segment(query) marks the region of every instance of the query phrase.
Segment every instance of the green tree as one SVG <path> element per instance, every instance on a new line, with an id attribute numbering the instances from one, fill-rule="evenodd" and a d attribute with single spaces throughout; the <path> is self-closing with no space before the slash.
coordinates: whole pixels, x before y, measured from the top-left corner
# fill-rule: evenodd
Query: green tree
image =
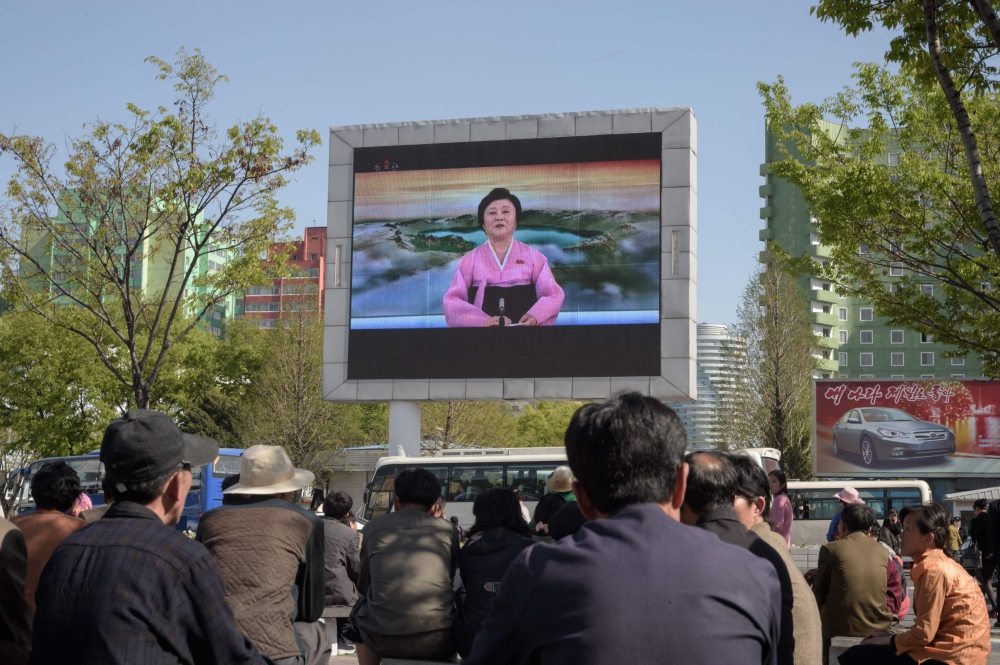
<path id="1" fill-rule="evenodd" d="M 435 438 L 445 447 L 455 444 L 472 445 L 491 448 L 508 447 L 512 445 L 517 435 L 517 427 L 514 418 L 504 404 L 495 402 L 428 402 L 422 405 L 421 414 L 421 423 L 422 435 Z"/>
<path id="2" fill-rule="evenodd" d="M 531 447 L 563 446 L 565 441 L 565 433 L 573 414 L 584 404 L 581 402 L 537 402 L 527 408 L 517 419 L 517 446 Z"/>
<path id="3" fill-rule="evenodd" d="M 159 69 L 158 79 L 175 83 L 174 112 L 162 106 L 153 113 L 129 104 L 129 119 L 123 122 L 96 121 L 87 134 L 70 140 L 62 168 L 57 167 L 55 146 L 37 137 L 0 134 L 0 155 L 11 157 L 15 170 L 0 205 L 0 251 L 7 299 L 87 341 L 95 350 L 100 363 L 129 391 L 133 405 L 148 409 L 171 348 L 198 326 L 204 315 L 237 290 L 268 280 L 259 258 L 275 237 L 292 224 L 294 212 L 279 205 L 276 195 L 288 182 L 287 176 L 311 162 L 310 150 L 321 143 L 316 130 L 297 132 L 298 148 L 287 154 L 275 126 L 261 115 L 218 132 L 208 109 L 218 84 L 224 80 L 196 49 L 192 55 L 181 48 L 174 66 L 154 57 L 146 59 Z M 222 268 L 203 270 L 210 254 L 221 251 L 229 257 Z M 161 279 L 162 289 L 143 287 L 154 275 Z M 282 257 L 268 264 L 281 269 Z"/>
<path id="4" fill-rule="evenodd" d="M 724 345 L 723 354 L 734 380 L 720 387 L 716 416 L 718 437 L 730 448 L 773 447 L 781 452 L 784 468 L 791 478 L 805 479 L 811 477 L 812 380 L 818 368 L 819 347 L 817 335 L 812 331 L 808 298 L 778 247 L 770 246 L 765 261 L 751 276 L 739 302 L 736 323 L 729 328 L 733 341 Z"/>
<path id="5" fill-rule="evenodd" d="M 947 358 L 975 353 L 983 360 L 983 375 L 1000 377 L 1000 298 L 995 288 L 1000 282 L 1000 261 L 993 252 L 963 149 L 961 135 L 942 92 L 917 85 L 910 73 L 895 74 L 875 65 L 858 65 L 854 86 L 819 105 L 794 106 L 781 78 L 773 85 L 759 84 L 767 114 L 768 129 L 778 138 L 786 158 L 771 164 L 770 172 L 799 187 L 815 218 L 820 242 L 831 247 L 830 261 L 822 269 L 804 257 L 798 263 L 803 272 L 818 272 L 835 283 L 838 291 L 868 300 L 891 325 L 905 327 L 933 336 L 937 342 L 956 347 L 944 354 Z M 963 97 L 979 137 L 991 145 L 1000 144 L 1000 101 L 995 94 L 984 92 Z M 988 182 L 995 184 L 1000 168 L 1000 153 L 991 149 L 982 155 Z M 887 166 L 885 156 L 890 147 L 900 155 L 898 166 Z M 867 125 L 862 129 L 851 129 L 852 124 Z"/>

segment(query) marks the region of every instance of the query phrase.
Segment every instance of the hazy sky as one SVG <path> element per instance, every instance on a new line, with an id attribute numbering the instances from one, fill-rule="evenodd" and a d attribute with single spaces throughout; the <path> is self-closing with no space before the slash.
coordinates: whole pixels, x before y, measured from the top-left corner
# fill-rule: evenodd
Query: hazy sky
<path id="1" fill-rule="evenodd" d="M 853 62 L 881 60 L 889 37 L 882 32 L 853 39 L 809 16 L 810 0 L 615 2 L 340 2 L 133 2 L 42 2 L 0 4 L 0 24 L 5 26 L 0 52 L 0 129 L 41 135 L 60 145 L 92 118 L 123 119 L 128 101 L 146 108 L 172 105 L 172 91 L 142 59 L 152 54 L 169 61 L 179 46 L 199 47 L 230 82 L 219 89 L 212 109 L 221 128 L 261 112 L 271 118 L 289 140 L 298 128 L 325 128 L 345 124 L 656 106 L 691 105 L 698 119 L 699 244 L 698 249 L 698 321 L 725 323 L 734 319 L 736 302 L 759 252 L 759 165 L 763 158 L 763 113 L 754 83 L 784 75 L 796 101 L 820 101 L 848 84 Z M 326 145 L 280 199 L 297 211 L 300 227 L 325 224 L 327 184 Z M 10 163 L 0 157 L 0 178 L 5 182 Z"/>

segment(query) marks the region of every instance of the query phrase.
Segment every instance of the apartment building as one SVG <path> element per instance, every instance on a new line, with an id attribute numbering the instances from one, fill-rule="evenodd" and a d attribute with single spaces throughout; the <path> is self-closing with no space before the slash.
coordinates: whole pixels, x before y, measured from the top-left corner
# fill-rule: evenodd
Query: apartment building
<path id="1" fill-rule="evenodd" d="M 289 268 L 287 276 L 275 280 L 270 284 L 249 287 L 243 297 L 236 301 L 237 315 L 242 316 L 263 329 L 274 329 L 280 320 L 300 312 L 323 312 L 326 247 L 326 227 L 319 227 L 306 227 L 302 241 L 271 244 L 266 261 L 289 250 L 290 256 L 286 264 Z"/>

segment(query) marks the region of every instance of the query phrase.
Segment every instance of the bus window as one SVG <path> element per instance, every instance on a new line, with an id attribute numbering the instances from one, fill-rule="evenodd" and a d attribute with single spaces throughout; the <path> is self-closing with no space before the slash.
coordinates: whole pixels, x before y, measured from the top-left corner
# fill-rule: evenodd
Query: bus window
<path id="1" fill-rule="evenodd" d="M 920 489 L 900 488 L 891 488 L 887 490 L 888 498 L 888 508 L 899 511 L 906 506 L 919 506 L 921 503 Z"/>
<path id="2" fill-rule="evenodd" d="M 477 495 L 491 488 L 503 486 L 503 465 L 469 464 L 471 465 L 452 465 L 450 475 L 448 501 L 469 502 L 474 501 Z"/>
<path id="3" fill-rule="evenodd" d="M 780 461 L 776 459 L 769 457 L 762 456 L 762 461 L 765 474 L 769 474 L 773 471 L 780 470 Z"/>
<path id="4" fill-rule="evenodd" d="M 370 485 L 370 490 L 363 517 L 368 520 L 389 513 L 392 507 L 391 499 L 395 481 L 395 467 L 385 466 L 376 470 Z"/>
<path id="5" fill-rule="evenodd" d="M 212 476 L 215 478 L 224 478 L 228 476 L 238 474 L 240 471 L 241 456 L 235 455 L 220 455 L 212 467 Z"/>
<path id="6" fill-rule="evenodd" d="M 508 464 L 506 474 L 506 486 L 515 489 L 521 489 L 524 501 L 538 501 L 546 492 L 545 482 L 559 464 L 555 462 L 548 463 L 526 463 Z"/>

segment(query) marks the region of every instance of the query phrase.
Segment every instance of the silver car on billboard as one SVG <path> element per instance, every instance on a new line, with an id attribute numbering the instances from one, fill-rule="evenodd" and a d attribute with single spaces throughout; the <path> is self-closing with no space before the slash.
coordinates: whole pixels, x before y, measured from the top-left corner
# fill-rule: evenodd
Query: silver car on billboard
<path id="1" fill-rule="evenodd" d="M 954 432 L 948 427 L 935 423 L 918 420 L 901 409 L 876 407 L 851 409 L 833 426 L 832 451 L 835 456 L 847 452 L 859 454 L 865 466 L 872 466 L 880 461 L 898 461 L 947 456 L 956 452 L 956 438 Z"/>

